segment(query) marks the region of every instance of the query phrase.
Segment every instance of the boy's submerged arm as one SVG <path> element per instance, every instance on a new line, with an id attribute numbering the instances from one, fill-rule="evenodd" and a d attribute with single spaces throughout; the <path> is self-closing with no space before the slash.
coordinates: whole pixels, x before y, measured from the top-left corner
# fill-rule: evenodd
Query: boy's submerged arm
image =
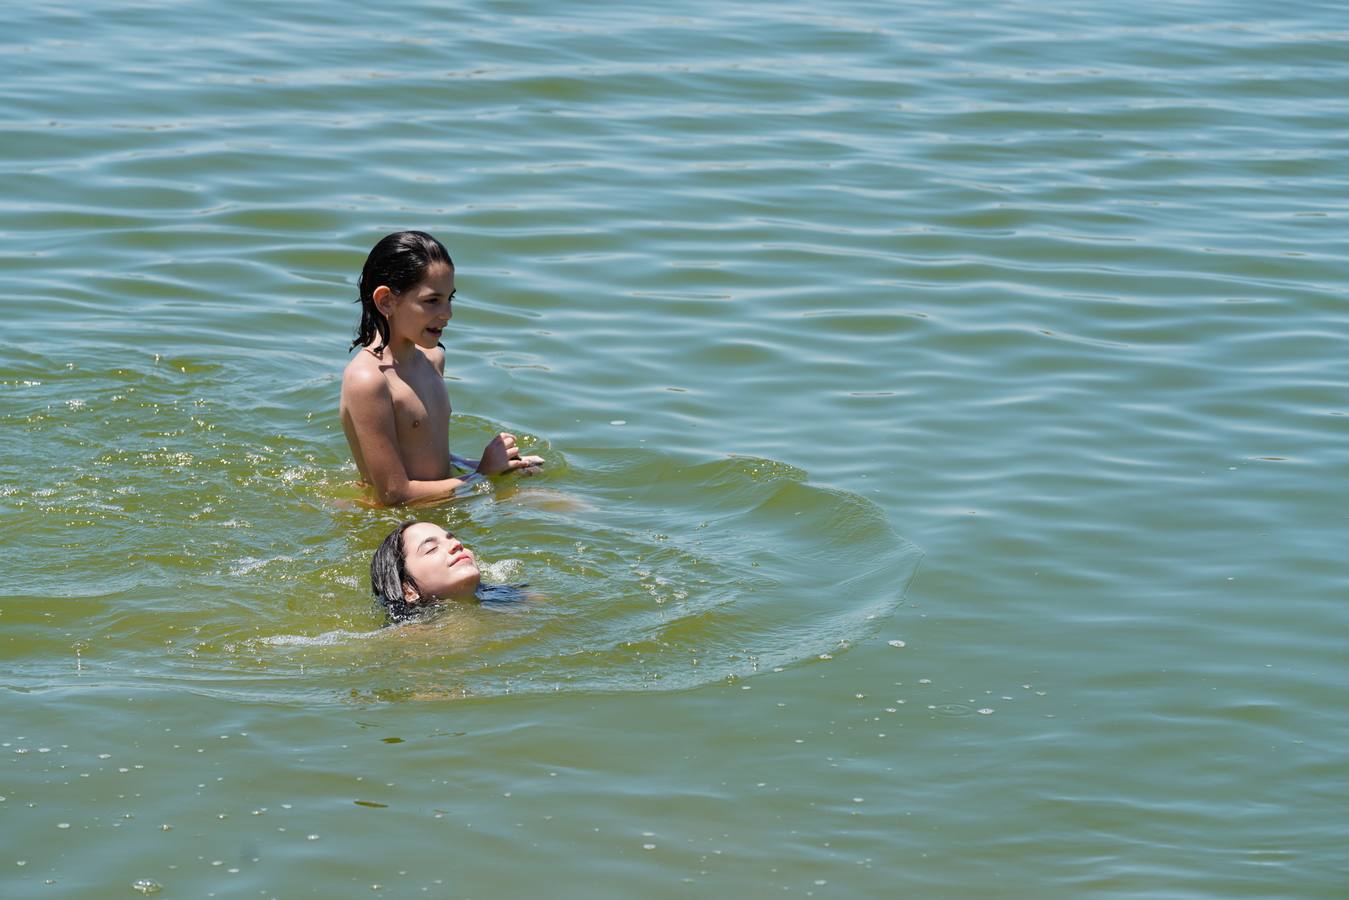
<path id="1" fill-rule="evenodd" d="M 366 467 L 368 476 L 381 504 L 390 505 L 414 502 L 427 503 L 451 498 L 463 486 L 482 477 L 475 472 L 463 478 L 450 478 L 432 481 L 409 480 L 399 449 L 394 418 L 392 395 L 387 383 L 377 372 L 350 373 L 344 381 L 344 391 L 348 397 L 347 407 Z"/>

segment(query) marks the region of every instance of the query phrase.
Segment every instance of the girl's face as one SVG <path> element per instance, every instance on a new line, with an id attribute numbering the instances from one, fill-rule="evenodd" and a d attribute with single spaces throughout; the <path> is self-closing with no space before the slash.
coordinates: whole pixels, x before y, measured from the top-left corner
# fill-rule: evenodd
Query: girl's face
<path id="1" fill-rule="evenodd" d="M 436 346 L 448 321 L 452 318 L 452 306 L 455 290 L 454 269 L 439 262 L 429 267 L 421 281 L 400 293 L 395 293 L 385 285 L 375 289 L 374 298 L 377 306 L 390 322 L 390 340 L 406 339 L 425 349 L 430 349 Z"/>
<path id="2" fill-rule="evenodd" d="M 473 555 L 451 534 L 433 523 L 420 522 L 406 528 L 402 536 L 405 559 L 405 571 L 420 590 L 420 597 L 412 596 L 406 599 L 424 602 L 435 600 L 472 600 L 480 581 L 480 573 Z"/>

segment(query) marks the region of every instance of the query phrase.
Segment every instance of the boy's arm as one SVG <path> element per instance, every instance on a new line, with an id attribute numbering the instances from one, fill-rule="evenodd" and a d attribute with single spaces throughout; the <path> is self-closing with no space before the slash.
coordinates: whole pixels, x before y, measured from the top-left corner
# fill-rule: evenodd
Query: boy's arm
<path id="1" fill-rule="evenodd" d="M 370 480 L 380 503 L 389 506 L 414 502 L 432 502 L 452 498 L 459 488 L 484 477 L 476 472 L 463 478 L 452 478 L 433 481 L 415 481 L 408 478 L 398 448 L 392 398 L 387 382 L 377 372 L 348 372 L 345 387 L 348 397 L 348 409 Z"/>

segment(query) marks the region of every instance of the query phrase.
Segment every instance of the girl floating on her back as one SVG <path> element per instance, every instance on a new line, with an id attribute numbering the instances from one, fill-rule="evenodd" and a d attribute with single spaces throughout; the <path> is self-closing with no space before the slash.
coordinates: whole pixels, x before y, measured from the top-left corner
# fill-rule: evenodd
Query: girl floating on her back
<path id="1" fill-rule="evenodd" d="M 431 522 L 406 521 L 388 534 L 372 557 L 370 569 L 371 590 L 376 602 L 383 608 L 390 624 L 426 617 L 454 602 L 475 603 L 494 608 L 500 608 L 540 597 L 526 590 L 528 584 L 484 584 L 475 554 L 469 550 L 451 533 Z"/>
<path id="2" fill-rule="evenodd" d="M 430 235 L 415 230 L 390 234 L 375 245 L 365 263 L 358 283 L 362 313 L 357 336 L 351 346 L 360 350 L 344 371 L 340 407 L 343 428 L 364 483 L 372 488 L 379 502 L 386 505 L 444 500 L 475 478 L 515 471 L 532 475 L 544 461 L 539 456 L 521 456 L 514 434 L 500 433 L 489 442 L 478 461 L 451 455 L 448 444 L 448 421 L 452 410 L 443 379 L 445 353 L 439 339 L 451 317 L 455 288 L 453 263 L 443 244 Z M 468 474 L 454 476 L 456 466 Z"/>

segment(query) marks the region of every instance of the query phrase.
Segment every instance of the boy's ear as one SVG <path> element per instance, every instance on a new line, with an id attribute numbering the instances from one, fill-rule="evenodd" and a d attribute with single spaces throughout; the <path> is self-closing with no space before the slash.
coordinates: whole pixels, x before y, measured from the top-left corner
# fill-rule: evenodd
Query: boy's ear
<path id="1" fill-rule="evenodd" d="M 391 312 L 393 300 L 393 292 L 387 285 L 380 285 L 373 290 L 372 295 L 372 299 L 377 309 L 387 318 Z"/>

